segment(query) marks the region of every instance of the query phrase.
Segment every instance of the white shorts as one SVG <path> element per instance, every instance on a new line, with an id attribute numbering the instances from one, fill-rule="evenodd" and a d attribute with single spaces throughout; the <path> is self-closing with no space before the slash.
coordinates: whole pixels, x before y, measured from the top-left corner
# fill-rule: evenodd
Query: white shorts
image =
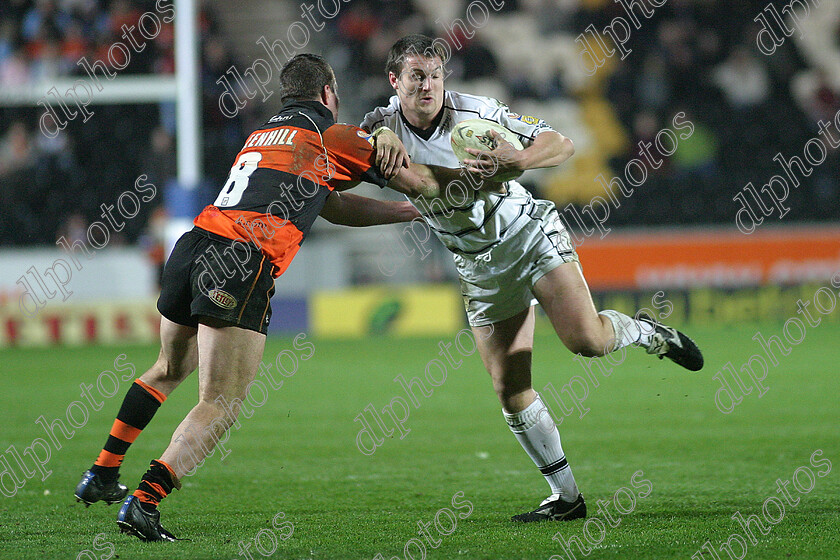
<path id="1" fill-rule="evenodd" d="M 546 274 L 561 264 L 579 261 L 569 234 L 562 223 L 553 203 L 543 200 L 535 200 L 533 209 L 528 215 L 526 224 L 515 233 L 488 251 L 479 255 L 454 254 L 454 258 L 459 277 L 469 324 L 473 326 L 485 326 L 511 317 L 537 303 L 533 293 L 533 285 Z"/>

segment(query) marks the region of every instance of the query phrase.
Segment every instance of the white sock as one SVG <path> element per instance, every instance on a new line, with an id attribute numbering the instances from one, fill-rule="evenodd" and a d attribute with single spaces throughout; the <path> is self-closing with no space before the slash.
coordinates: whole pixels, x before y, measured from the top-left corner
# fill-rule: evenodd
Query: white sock
<path id="1" fill-rule="evenodd" d="M 558 430 L 547 409 L 538 394 L 535 401 L 525 409 L 518 413 L 511 414 L 503 410 L 504 417 L 510 428 L 519 442 L 540 470 L 550 486 L 553 495 L 557 495 L 564 500 L 570 502 L 576 500 L 579 494 L 571 469 L 566 460 L 562 447 Z"/>
<path id="2" fill-rule="evenodd" d="M 656 331 L 647 323 L 644 323 L 615 310 L 605 310 L 598 313 L 609 319 L 613 326 L 615 333 L 615 342 L 612 351 L 634 344 L 647 348 L 650 346 L 652 337 Z"/>

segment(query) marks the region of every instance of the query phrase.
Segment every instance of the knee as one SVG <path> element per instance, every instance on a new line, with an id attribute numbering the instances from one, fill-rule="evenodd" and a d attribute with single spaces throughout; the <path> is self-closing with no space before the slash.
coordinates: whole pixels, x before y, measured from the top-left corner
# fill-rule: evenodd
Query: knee
<path id="1" fill-rule="evenodd" d="M 176 362 L 169 359 L 161 353 L 154 365 L 149 370 L 146 375 L 150 380 L 161 382 L 178 382 L 182 380 L 191 373 L 193 368 L 186 372 L 187 365 L 182 362 Z"/>
<path id="2" fill-rule="evenodd" d="M 148 379 L 148 381 L 162 381 L 167 380 L 169 370 L 167 362 L 164 356 L 161 355 L 149 370 L 142 376 Z"/>

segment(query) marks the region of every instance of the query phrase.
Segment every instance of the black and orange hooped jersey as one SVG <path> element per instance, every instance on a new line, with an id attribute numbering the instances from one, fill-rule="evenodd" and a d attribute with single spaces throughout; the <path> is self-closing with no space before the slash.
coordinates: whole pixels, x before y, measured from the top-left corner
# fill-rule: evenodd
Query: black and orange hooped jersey
<path id="1" fill-rule="evenodd" d="M 386 181 L 374 163 L 375 150 L 368 134 L 358 127 L 335 123 L 331 111 L 318 101 L 295 101 L 287 104 L 265 124 L 250 135 L 236 158 L 226 182 L 214 203 L 206 207 L 194 220 L 196 226 L 229 239 L 251 241 L 275 264 L 274 277 L 278 276 L 286 270 L 323 207 L 327 197 L 337 183 L 345 181 L 366 181 L 385 187 Z"/>

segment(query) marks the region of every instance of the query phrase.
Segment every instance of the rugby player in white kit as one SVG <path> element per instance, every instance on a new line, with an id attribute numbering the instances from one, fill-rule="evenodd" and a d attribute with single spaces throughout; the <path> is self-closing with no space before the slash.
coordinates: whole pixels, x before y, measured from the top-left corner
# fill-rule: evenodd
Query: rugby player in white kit
<path id="1" fill-rule="evenodd" d="M 666 356 L 691 371 L 702 369 L 703 355 L 687 336 L 642 314 L 636 319 L 614 310 L 596 311 L 571 240 L 552 202 L 536 199 L 514 180 L 506 182 L 504 192 L 471 191 L 465 203 L 448 208 L 421 198 L 410 198 L 442 243 L 454 254 L 469 322 L 511 431 L 547 480 L 551 493 L 535 510 L 511 517 L 515 521 L 569 520 L 586 517 L 586 507 L 562 448 L 559 433 L 538 393 L 532 388 L 531 367 L 536 302 L 542 306 L 561 341 L 570 351 L 588 357 L 599 356 L 634 344 L 661 358 Z M 574 154 L 573 143 L 540 119 L 517 115 L 495 99 L 443 90 L 445 53 L 430 37 L 409 34 L 391 47 L 386 65 L 389 82 L 396 92 L 387 107 L 380 107 L 366 115 L 361 127 L 377 136 L 377 157 L 386 176 L 408 161 L 454 168 L 461 165 L 450 146 L 451 129 L 462 120 L 481 118 L 499 123 L 518 135 L 525 148 L 519 152 L 503 141 L 491 152 L 463 162 L 474 171 L 497 173 L 558 166 Z"/>

